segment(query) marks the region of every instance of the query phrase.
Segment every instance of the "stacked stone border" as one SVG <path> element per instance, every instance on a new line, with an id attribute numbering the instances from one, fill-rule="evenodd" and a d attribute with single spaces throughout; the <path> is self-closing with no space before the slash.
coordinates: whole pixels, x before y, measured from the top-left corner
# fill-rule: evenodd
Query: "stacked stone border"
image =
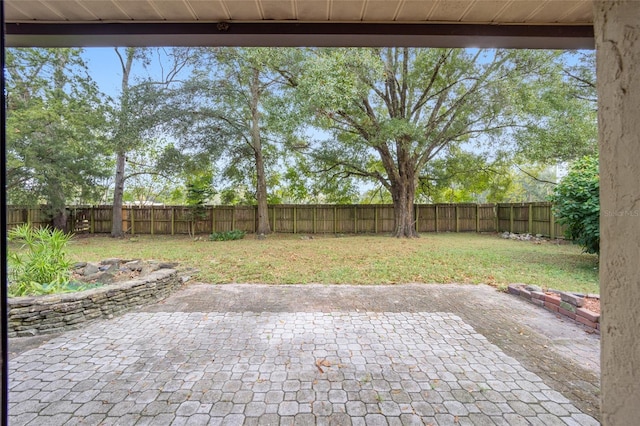
<path id="1" fill-rule="evenodd" d="M 141 278 L 78 292 L 42 296 L 9 298 L 8 303 L 8 337 L 23 337 L 60 332 L 81 327 L 87 322 L 103 318 L 111 318 L 115 315 L 120 314 L 140 306 L 154 303 L 167 297 L 175 290 L 181 286 L 183 281 L 175 269 L 160 269 Z"/>
<path id="2" fill-rule="evenodd" d="M 600 314 L 596 313 L 584 308 L 585 301 L 585 297 L 599 299 L 599 295 L 593 294 L 584 295 L 554 290 L 541 291 L 537 286 L 529 286 L 522 284 L 510 284 L 508 287 L 508 293 L 518 296 L 534 304 L 554 313 L 558 314 L 573 320 L 591 330 L 600 333 Z"/>

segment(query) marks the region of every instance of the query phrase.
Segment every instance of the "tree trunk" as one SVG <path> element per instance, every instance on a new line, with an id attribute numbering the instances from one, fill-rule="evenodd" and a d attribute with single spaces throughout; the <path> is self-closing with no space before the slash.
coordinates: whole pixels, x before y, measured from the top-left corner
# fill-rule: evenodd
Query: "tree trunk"
<path id="1" fill-rule="evenodd" d="M 53 228 L 60 230 L 66 233 L 68 232 L 67 220 L 68 216 L 66 208 L 62 207 L 61 209 L 56 209 L 53 214 L 52 223 Z"/>
<path id="2" fill-rule="evenodd" d="M 122 226 L 122 219 L 123 197 L 125 177 L 125 162 L 126 158 L 124 152 L 118 152 L 117 154 L 116 169 L 114 195 L 113 204 L 111 237 L 118 238 L 125 236 Z"/>
<path id="3" fill-rule="evenodd" d="M 258 238 L 262 238 L 271 232 L 268 216 L 267 189 L 263 155 L 261 147 L 261 143 L 259 121 L 260 115 L 258 107 L 259 103 L 260 91 L 259 70 L 254 69 L 251 87 L 251 112 L 252 118 L 251 137 L 252 147 L 254 152 L 256 171 L 256 197 L 258 206 L 257 213 L 257 220 L 258 222 L 256 232 Z"/>
<path id="4" fill-rule="evenodd" d="M 112 224 L 111 237 L 116 238 L 120 238 L 124 236 L 124 231 L 122 225 L 122 217 L 123 197 L 125 181 L 126 150 L 124 140 L 121 139 L 117 141 L 119 147 L 116 149 L 116 167 L 112 219 Z M 129 78 L 136 51 L 135 48 L 127 48 L 126 53 L 126 61 L 122 56 L 116 46 L 115 51 L 120 60 L 121 68 L 123 73 L 121 83 L 121 99 L 119 120 L 121 120 L 119 124 L 120 130 L 125 127 L 122 120 L 126 120 L 126 114 L 129 109 L 128 97 L 129 93 Z M 120 138 L 127 137 L 120 135 Z"/>
<path id="5" fill-rule="evenodd" d="M 271 232 L 268 215 L 267 191 L 266 182 L 266 178 L 264 170 L 264 164 L 261 151 L 256 151 L 255 156 L 257 175 L 257 204 L 258 202 L 257 217 L 258 223 L 256 232 L 258 236 L 270 234 Z"/>
<path id="6" fill-rule="evenodd" d="M 417 238 L 419 236 L 416 230 L 414 214 L 414 208 L 415 186 L 412 179 L 407 180 L 403 179 L 392 186 L 392 195 L 394 207 L 394 211 L 395 227 L 392 236 L 399 238 Z"/>

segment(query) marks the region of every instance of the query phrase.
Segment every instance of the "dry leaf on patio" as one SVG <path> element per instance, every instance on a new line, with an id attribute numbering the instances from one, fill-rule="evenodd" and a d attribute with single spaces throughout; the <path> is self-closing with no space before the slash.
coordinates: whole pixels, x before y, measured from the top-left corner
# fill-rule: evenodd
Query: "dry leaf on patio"
<path id="1" fill-rule="evenodd" d="M 319 359 L 317 360 L 316 361 L 316 366 L 318 369 L 320 373 L 324 373 L 324 371 L 322 368 L 322 366 L 326 367 L 330 367 L 331 365 L 331 364 L 328 360 L 324 359 Z"/>

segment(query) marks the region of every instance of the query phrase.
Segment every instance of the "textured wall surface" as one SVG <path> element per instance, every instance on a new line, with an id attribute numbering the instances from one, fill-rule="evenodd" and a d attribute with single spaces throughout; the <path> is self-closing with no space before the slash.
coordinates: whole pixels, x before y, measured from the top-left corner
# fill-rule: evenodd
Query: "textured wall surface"
<path id="1" fill-rule="evenodd" d="M 640 316 L 637 308 L 640 303 L 640 1 L 597 1 L 594 5 L 599 106 L 599 116 L 601 224 L 601 251 L 600 266 L 601 298 L 603 309 L 601 329 L 602 343 L 601 359 L 602 371 L 602 417 L 604 425 L 637 425 L 640 418 Z"/>
<path id="2" fill-rule="evenodd" d="M 110 318 L 117 314 L 132 310 L 139 306 L 156 302 L 165 298 L 181 285 L 182 281 L 174 269 L 163 269 L 154 272 L 142 278 L 79 292 L 33 297 L 24 297 L 12 298 L 8 300 L 9 337 L 19 337 L 58 332 L 79 327 L 91 320 L 102 318 Z"/>

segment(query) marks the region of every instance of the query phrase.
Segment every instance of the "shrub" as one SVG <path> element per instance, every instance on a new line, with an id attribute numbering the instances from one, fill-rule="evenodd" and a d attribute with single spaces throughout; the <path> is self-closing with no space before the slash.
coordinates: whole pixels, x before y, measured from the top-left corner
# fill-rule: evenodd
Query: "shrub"
<path id="1" fill-rule="evenodd" d="M 224 241 L 239 240 L 244 238 L 246 234 L 246 231 L 236 230 L 231 230 L 233 231 L 215 232 L 210 235 L 210 241 Z"/>
<path id="2" fill-rule="evenodd" d="M 599 193 L 599 178 L 598 159 L 594 157 L 584 157 L 573 163 L 569 172 L 556 187 L 552 196 L 552 200 L 554 204 L 554 210 L 558 223 L 567 226 L 565 236 L 583 247 L 585 252 L 599 254 L 599 242 L 600 238 L 599 221 L 600 212 Z"/>
<path id="3" fill-rule="evenodd" d="M 17 251 L 10 253 L 8 257 L 10 282 L 8 289 L 9 296 L 13 297 L 28 295 L 38 295 L 69 291 L 66 287 L 69 280 L 71 263 L 66 254 L 65 248 L 72 236 L 56 229 L 44 228 L 35 229 L 29 225 L 21 225 L 9 231 L 8 236 L 9 241 L 21 242 L 22 246 Z"/>

